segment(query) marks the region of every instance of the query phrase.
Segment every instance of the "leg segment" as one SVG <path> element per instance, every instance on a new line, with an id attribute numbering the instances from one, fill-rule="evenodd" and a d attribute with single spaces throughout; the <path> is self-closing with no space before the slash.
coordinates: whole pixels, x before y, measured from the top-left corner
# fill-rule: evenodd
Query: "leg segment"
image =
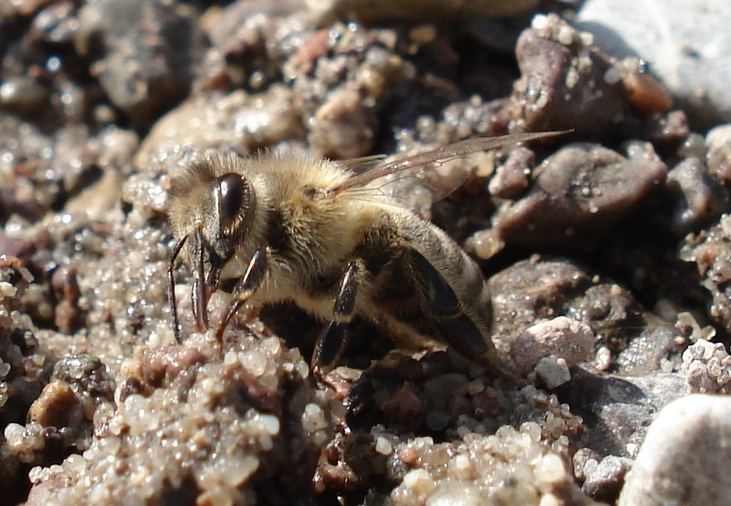
<path id="1" fill-rule="evenodd" d="M 187 240 L 188 236 L 184 235 L 175 245 L 169 262 L 167 271 L 168 277 L 168 298 L 170 305 L 172 324 L 175 338 L 178 343 L 180 343 L 180 332 L 177 309 L 177 303 L 175 293 L 175 279 L 174 274 L 175 262 L 182 248 Z"/>
<path id="2" fill-rule="evenodd" d="M 208 323 L 205 304 L 204 293 L 204 250 L 205 246 L 200 226 L 197 226 L 193 237 L 194 241 L 194 258 L 190 260 L 194 262 L 192 290 L 191 294 L 192 300 L 192 308 L 197 330 L 201 332 L 205 331 L 208 327 Z"/>
<path id="3" fill-rule="evenodd" d="M 357 295 L 358 283 L 357 277 L 359 269 L 356 261 L 351 261 L 340 280 L 333 308 L 333 318 L 326 326 L 318 337 L 313 354 L 311 364 L 312 371 L 317 379 L 321 380 L 323 375 L 335 366 L 347 343 L 347 327 L 353 317 Z"/>
<path id="4" fill-rule="evenodd" d="M 234 291 L 234 298 L 225 317 L 218 326 L 216 330 L 216 338 L 221 341 L 225 329 L 231 319 L 240 308 L 255 292 L 262 284 L 268 272 L 268 252 L 266 248 L 262 247 L 257 250 L 252 257 L 245 273 L 238 282 Z"/>

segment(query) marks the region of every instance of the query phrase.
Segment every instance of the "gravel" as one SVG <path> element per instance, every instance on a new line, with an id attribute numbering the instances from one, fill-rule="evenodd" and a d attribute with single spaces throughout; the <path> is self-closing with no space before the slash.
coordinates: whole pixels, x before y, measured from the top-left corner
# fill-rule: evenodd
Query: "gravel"
<path id="1" fill-rule="evenodd" d="M 393 2 L 349 0 L 232 2 L 20 0 L 0 5 L 0 486 L 8 504 L 430 504 L 655 504 L 690 496 L 689 503 L 728 503 L 722 483 L 730 380 L 731 287 L 731 125 L 712 120 L 725 114 L 713 95 L 704 117 L 658 69 L 604 45 L 604 32 L 590 25 L 573 26 L 575 2 L 545 2 L 525 1 L 413 2 L 407 10 Z M 173 337 L 166 279 L 173 240 L 167 218 L 170 182 L 191 162 L 224 150 L 246 156 L 263 149 L 318 153 L 336 158 L 416 153 L 472 137 L 551 129 L 572 129 L 562 136 L 454 160 L 427 172 L 429 191 L 415 178 L 394 178 L 387 189 L 435 222 L 476 258 L 490 286 L 491 338 L 506 367 L 521 373 L 516 383 L 494 377 L 442 346 L 399 350 L 384 329 L 358 318 L 351 323 L 349 345 L 325 385 L 315 382 L 308 364 L 321 324 L 291 305 L 257 308 L 232 320 L 220 344 L 210 332 L 196 333 L 190 305 L 191 273 L 183 263 L 175 267 L 182 343 Z M 218 290 L 210 299 L 210 319 L 215 327 L 230 303 L 230 294 Z M 430 191 L 442 192 L 453 180 L 465 183 L 433 206 Z M 661 25 L 663 13 L 645 23 L 649 34 Z M 591 0 L 578 15 L 584 18 L 599 1 Z M 701 76 L 726 84 L 712 71 Z"/>

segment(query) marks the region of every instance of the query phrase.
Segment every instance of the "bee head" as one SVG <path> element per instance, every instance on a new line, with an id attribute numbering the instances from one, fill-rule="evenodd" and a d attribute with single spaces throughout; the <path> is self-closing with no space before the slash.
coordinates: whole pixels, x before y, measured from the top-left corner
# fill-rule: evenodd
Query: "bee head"
<path id="1" fill-rule="evenodd" d="M 209 157 L 191 165 L 183 175 L 173 181 L 170 190 L 170 221 L 174 232 L 179 241 L 173 258 L 185 246 L 193 277 L 193 311 L 200 331 L 206 328 L 206 308 L 208 299 L 217 287 L 221 271 L 238 249 L 246 240 L 253 221 L 255 195 L 242 164 L 242 160 L 235 155 Z"/>

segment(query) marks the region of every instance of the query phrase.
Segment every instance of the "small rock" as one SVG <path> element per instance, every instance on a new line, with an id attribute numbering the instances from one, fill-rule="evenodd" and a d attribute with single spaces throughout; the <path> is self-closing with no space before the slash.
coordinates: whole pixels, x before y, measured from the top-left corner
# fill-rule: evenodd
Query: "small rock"
<path id="1" fill-rule="evenodd" d="M 731 445 L 731 398 L 726 397 L 694 394 L 675 401 L 665 407 L 650 427 L 631 471 L 628 475 L 618 503 L 621 506 L 643 506 L 677 504 L 694 504 L 708 506 L 721 506 L 731 504 L 731 454 L 728 450 Z"/>
<path id="2" fill-rule="evenodd" d="M 509 156 L 505 163 L 499 166 L 489 184 L 488 189 L 491 195 L 501 198 L 513 198 L 517 196 L 528 187 L 529 182 L 528 178 L 535 162 L 535 155 L 530 149 L 523 147 L 518 147 L 511 151 Z"/>
<path id="3" fill-rule="evenodd" d="M 635 332 L 628 336 L 629 342 L 625 349 L 619 351 L 614 364 L 614 372 L 623 375 L 644 375 L 659 369 L 670 353 L 676 351 L 677 347 L 675 340 L 677 333 L 673 326 L 665 322 L 649 320 L 640 332 Z"/>
<path id="4" fill-rule="evenodd" d="M 585 292 L 590 285 L 590 276 L 575 264 L 568 260 L 525 260 L 516 263 L 492 276 L 488 283 L 492 300 L 493 318 L 493 333 L 497 341 L 508 343 L 520 336 L 526 329 L 540 319 L 546 319 L 562 313 L 566 299 Z M 541 357 L 537 357 L 529 369 L 533 367 Z"/>
<path id="5" fill-rule="evenodd" d="M 565 360 L 565 367 L 572 367 L 587 358 L 593 349 L 594 335 L 589 326 L 583 323 L 564 317 L 559 317 L 552 320 L 536 324 L 529 328 L 514 341 L 511 346 L 511 355 L 520 373 L 525 374 L 538 364 L 541 359 L 550 355 Z M 546 363 L 543 368 L 546 372 L 552 370 L 552 378 L 558 379 L 555 373 L 559 370 L 551 366 L 555 365 Z"/>
<path id="6" fill-rule="evenodd" d="M 364 105 L 362 97 L 355 91 L 346 89 L 333 92 L 326 102 L 319 108 L 315 114 L 309 137 L 309 141 L 313 147 L 326 156 L 338 158 L 355 158 L 367 154 L 373 145 L 374 139 L 374 128 L 376 120 L 374 113 Z"/>
<path id="7" fill-rule="evenodd" d="M 28 420 L 36 422 L 45 427 L 52 426 L 59 428 L 64 427 L 74 427 L 79 424 L 83 417 L 81 410 L 81 404 L 76 395 L 68 384 L 61 380 L 56 380 L 46 385 L 41 393 L 40 397 L 32 404 L 28 412 Z"/>
<path id="8" fill-rule="evenodd" d="M 701 279 L 701 285 L 710 292 L 713 300 L 708 311 L 709 316 L 724 328 L 726 332 L 731 331 L 731 288 L 728 283 L 731 279 L 731 215 L 724 213 L 716 224 L 703 230 L 694 237 L 688 236 L 682 248 L 680 255 L 683 260 L 696 263 Z"/>
<path id="9" fill-rule="evenodd" d="M 577 450 L 573 457 L 574 476 L 580 481 L 586 480 L 588 473 L 593 472 L 601 458 L 598 452 L 590 448 L 582 448 Z"/>
<path id="10" fill-rule="evenodd" d="M 396 422 L 412 430 L 417 430 L 424 419 L 426 408 L 425 402 L 421 398 L 413 386 L 406 384 L 396 391 L 391 398 L 383 402 L 379 407 L 381 411 Z"/>
<path id="11" fill-rule="evenodd" d="M 168 160 L 171 154 L 192 147 L 199 151 L 208 148 L 228 148 L 244 153 L 256 148 L 271 145 L 286 139 L 300 137 L 302 128 L 291 89 L 280 85 L 273 85 L 270 89 L 259 94 L 248 94 L 240 89 L 226 95 L 215 93 L 197 95 L 186 101 L 159 119 L 146 137 L 135 157 L 135 164 L 140 167 L 150 167 L 159 158 L 165 165 L 165 173 L 174 174 L 174 169 L 180 170 L 178 160 Z"/>
<path id="12" fill-rule="evenodd" d="M 715 127 L 706 134 L 706 144 L 708 148 L 707 158 L 708 170 L 717 180 L 727 186 L 731 185 L 731 124 L 726 124 Z"/>
<path id="13" fill-rule="evenodd" d="M 68 334 L 72 333 L 80 327 L 83 322 L 83 314 L 78 304 L 80 295 L 77 277 L 78 271 L 76 267 L 72 265 L 65 265 L 58 268 L 53 274 L 51 278 L 51 287 L 58 303 L 55 309 L 55 323 L 61 332 Z"/>
<path id="14" fill-rule="evenodd" d="M 502 239 L 508 244 L 530 247 L 551 245 L 563 249 L 577 248 L 605 238 L 606 231 L 622 220 L 651 192 L 665 180 L 667 168 L 661 161 L 646 154 L 629 160 L 608 149 L 594 144 L 576 144 L 562 149 L 544 161 L 538 168 L 539 173 L 525 197 L 511 205 L 497 217 L 496 229 Z"/>
<path id="15" fill-rule="evenodd" d="M 544 383 L 548 389 L 552 389 L 560 385 L 565 383 L 571 379 L 571 375 L 566 362 L 563 358 L 556 358 L 552 356 L 541 358 L 537 365 L 535 367 L 535 371 Z"/>
<path id="16" fill-rule="evenodd" d="M 702 161 L 694 157 L 685 159 L 671 169 L 668 174 L 667 185 L 675 200 L 671 224 L 671 229 L 677 236 L 683 236 L 689 232 L 694 231 L 716 218 L 723 212 L 728 209 L 729 204 L 727 195 L 723 187 L 711 177 Z"/>
<path id="17" fill-rule="evenodd" d="M 96 60 L 91 70 L 113 104 L 125 112 L 137 126 L 148 126 L 159 112 L 187 94 L 192 80 L 192 67 L 202 49 L 203 38 L 195 23 L 195 17 L 191 8 L 180 3 L 157 0 L 133 0 L 121 3 L 111 0 L 101 0 L 84 5 L 79 14 L 79 30 L 75 43 L 78 52 Z"/>
<path id="18" fill-rule="evenodd" d="M 511 104 L 511 118 L 520 122 L 530 131 L 572 129 L 582 135 L 591 136 L 605 135 L 618 130 L 626 119 L 632 116 L 632 111 L 625 92 L 620 82 L 608 82 L 604 77 L 611 67 L 611 63 L 597 52 L 591 50 L 591 44 L 585 45 L 589 40 L 555 15 L 534 17 L 534 28 L 526 30 L 518 39 L 516 51 L 521 77 L 515 84 Z M 597 114 L 597 111 L 611 111 L 611 114 Z"/>
<path id="19" fill-rule="evenodd" d="M 612 456 L 607 456 L 599 462 L 592 472 L 587 474 L 582 490 L 589 496 L 598 501 L 603 501 L 611 503 L 615 502 L 621 490 L 624 483 L 624 478 L 627 472 L 632 467 L 632 461 L 627 458 Z"/>

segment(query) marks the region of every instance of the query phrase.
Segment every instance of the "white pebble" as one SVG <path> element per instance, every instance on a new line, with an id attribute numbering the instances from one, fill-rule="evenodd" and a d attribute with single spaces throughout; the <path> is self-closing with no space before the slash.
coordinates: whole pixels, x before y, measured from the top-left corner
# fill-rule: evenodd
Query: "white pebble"
<path id="1" fill-rule="evenodd" d="M 375 449 L 377 453 L 384 455 L 389 455 L 392 453 L 393 449 L 391 442 L 383 436 L 379 436 L 376 441 Z"/>
<path id="2" fill-rule="evenodd" d="M 520 432 L 528 436 L 532 442 L 536 443 L 540 441 L 542 433 L 541 428 L 539 424 L 535 422 L 523 422 L 520 427 Z"/>
<path id="3" fill-rule="evenodd" d="M 305 407 L 302 419 L 302 425 L 304 430 L 308 432 L 314 432 L 318 430 L 322 430 L 326 428 L 327 424 L 323 410 L 317 404 L 309 403 Z"/>
<path id="4" fill-rule="evenodd" d="M 548 389 L 553 389 L 569 381 L 571 378 L 570 372 L 566 362 L 563 358 L 556 358 L 552 356 L 541 358 L 535 368 L 535 372 L 543 381 Z"/>
<path id="5" fill-rule="evenodd" d="M 536 476 L 539 481 L 549 484 L 557 484 L 565 481 L 567 477 L 567 473 L 562 460 L 557 454 L 550 453 L 543 456 L 537 466 L 536 471 Z"/>
<path id="6" fill-rule="evenodd" d="M 243 366 L 253 375 L 256 377 L 262 376 L 266 370 L 268 361 L 266 355 L 257 350 L 250 350 L 243 353 L 241 358 Z"/>
<path id="7" fill-rule="evenodd" d="M 549 493 L 543 495 L 540 500 L 539 506 L 559 506 L 563 503 L 554 495 Z"/>
<path id="8" fill-rule="evenodd" d="M 261 427 L 263 432 L 268 435 L 273 436 L 278 434 L 280 430 L 280 421 L 276 416 L 272 415 L 259 415 Z"/>
<path id="9" fill-rule="evenodd" d="M 548 17 L 542 14 L 538 14 L 533 17 L 531 23 L 531 27 L 536 30 L 541 30 L 547 27 L 548 23 Z"/>
<path id="10" fill-rule="evenodd" d="M 410 471 L 404 476 L 403 485 L 420 495 L 424 495 L 428 494 L 434 490 L 435 484 L 433 479 L 429 472 L 423 469 L 415 469 Z"/>
<path id="11" fill-rule="evenodd" d="M 6 441 L 8 445 L 11 449 L 20 447 L 23 442 L 25 432 L 25 428 L 21 425 L 16 423 L 9 423 L 4 430 L 4 434 Z"/>
<path id="12" fill-rule="evenodd" d="M 257 457 L 249 455 L 239 460 L 233 460 L 221 470 L 220 476 L 223 482 L 232 487 L 237 487 L 256 471 L 259 466 L 259 461 Z"/>
<path id="13" fill-rule="evenodd" d="M 567 25 L 563 25 L 565 26 L 561 26 L 557 35 L 557 41 L 561 44 L 567 46 L 573 44 L 574 38 L 575 30 Z"/>
<path id="14" fill-rule="evenodd" d="M 4 282 L 0 282 L 0 297 L 7 298 L 14 297 L 16 294 L 16 289 L 11 283 L 2 281 Z"/>

